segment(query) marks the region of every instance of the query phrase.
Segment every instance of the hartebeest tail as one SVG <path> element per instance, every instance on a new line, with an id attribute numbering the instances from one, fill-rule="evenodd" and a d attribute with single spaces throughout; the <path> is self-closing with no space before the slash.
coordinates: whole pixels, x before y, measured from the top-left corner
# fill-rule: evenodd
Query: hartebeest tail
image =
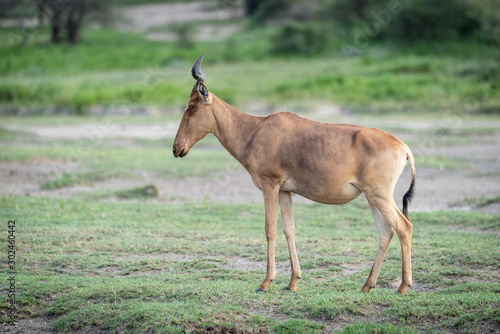
<path id="1" fill-rule="evenodd" d="M 404 194 L 402 202 L 403 202 L 403 209 L 402 211 L 404 215 L 407 219 L 411 219 L 409 217 L 408 208 L 411 204 L 411 202 L 415 194 L 415 189 L 416 173 L 413 155 L 412 155 L 411 151 L 408 151 L 408 157 L 407 157 L 410 164 L 411 170 L 411 181 L 410 186 L 407 192 Z"/>
<path id="2" fill-rule="evenodd" d="M 327 204 L 344 204 L 364 193 L 371 208 L 379 234 L 379 244 L 377 254 L 368 278 L 361 291 L 368 292 L 375 286 L 386 251 L 395 232 L 399 237 L 402 253 L 402 281 L 397 293 L 404 294 L 412 283 L 411 250 L 412 224 L 408 217 L 408 209 L 415 189 L 415 167 L 411 151 L 402 141 L 381 130 L 352 125 L 319 123 L 290 112 L 282 112 L 263 117 L 257 117 L 245 114 L 221 100 L 206 88 L 205 77 L 201 71 L 202 54 L 192 68 L 192 75 L 196 80 L 172 147 L 173 157 L 184 157 L 195 144 L 209 133 L 213 133 L 228 152 L 241 163 L 251 176 L 254 183 L 262 191 L 265 207 L 265 229 L 267 241 L 267 266 L 266 277 L 257 291 L 267 291 L 276 276 L 275 261 L 275 248 L 278 214 L 281 209 L 282 224 L 289 251 L 292 273 L 287 289 L 295 291 L 301 272 L 295 245 L 295 233 L 292 198 L 292 192 L 314 201 Z M 394 187 L 409 159 L 412 175 L 410 188 L 403 197 L 403 212 L 394 204 L 393 193 Z"/>

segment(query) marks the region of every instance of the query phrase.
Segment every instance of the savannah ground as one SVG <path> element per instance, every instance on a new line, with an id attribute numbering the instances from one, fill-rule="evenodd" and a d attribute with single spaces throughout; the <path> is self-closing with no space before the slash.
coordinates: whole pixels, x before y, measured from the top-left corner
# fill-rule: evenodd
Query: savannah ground
<path id="1" fill-rule="evenodd" d="M 0 213 L 2 224 L 2 263 L 7 263 L 7 221 L 16 219 L 16 325 L 1 326 L 0 332 L 16 333 L 227 332 L 328 333 L 334 331 L 349 333 L 451 332 L 494 333 L 500 332 L 500 240 L 500 162 L 499 158 L 500 132 L 497 49 L 478 45 L 473 48 L 459 43 L 423 45 L 408 49 L 375 44 L 361 56 L 346 59 L 341 55 L 308 58 L 268 57 L 265 35 L 273 34 L 273 27 L 246 30 L 244 20 L 225 13 L 198 24 L 222 31 L 214 42 L 197 41 L 191 49 L 177 48 L 171 25 L 133 26 L 135 33 L 105 29 L 89 29 L 82 36 L 89 42 L 75 47 L 46 45 L 44 27 L 33 33 L 33 43 L 15 53 L 5 43 L 0 50 L 3 57 L 0 93 L 3 102 L 0 129 Z M 351 123 L 380 128 L 404 140 L 415 153 L 417 168 L 417 194 L 410 213 L 413 223 L 413 286 L 404 297 L 394 294 L 402 271 L 398 237 L 392 241 L 376 287 L 368 294 L 357 294 L 367 277 L 377 250 L 377 233 L 369 207 L 362 197 L 344 206 L 325 206 L 294 196 L 297 245 L 303 276 L 297 292 L 282 291 L 290 276 L 285 236 L 277 238 L 277 280 L 268 293 L 254 293 L 265 274 L 266 247 L 261 194 L 243 170 L 212 136 L 206 137 L 182 160 L 172 158 L 171 145 L 193 82 L 188 72 L 193 61 L 204 51 L 208 51 L 203 67 L 209 90 L 244 111 L 262 116 L 278 110 L 290 110 L 319 121 Z M 398 205 L 410 182 L 407 168 L 398 183 L 395 198 Z M 1 293 L 1 322 L 7 322 L 8 297 Z M 6 292 L 8 274 L 2 268 L 0 288 Z M 4 36 L 16 30 L 2 29 Z"/>

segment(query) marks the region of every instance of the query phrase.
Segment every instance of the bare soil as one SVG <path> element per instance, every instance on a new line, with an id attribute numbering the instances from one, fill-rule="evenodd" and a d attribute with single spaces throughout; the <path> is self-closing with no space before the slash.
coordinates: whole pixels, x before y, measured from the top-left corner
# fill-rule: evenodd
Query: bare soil
<path id="1" fill-rule="evenodd" d="M 50 320 L 43 317 L 41 318 L 31 318 L 19 319 L 13 324 L 5 324 L 0 327 L 0 333 L 17 334 L 24 334 L 28 333 L 32 334 L 55 333 L 52 329 Z"/>

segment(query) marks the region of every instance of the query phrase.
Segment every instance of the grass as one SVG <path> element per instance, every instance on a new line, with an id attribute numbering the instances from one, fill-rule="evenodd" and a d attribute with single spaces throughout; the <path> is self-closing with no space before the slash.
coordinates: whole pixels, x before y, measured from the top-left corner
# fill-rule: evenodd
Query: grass
<path id="1" fill-rule="evenodd" d="M 88 185 L 92 186 L 96 182 L 102 181 L 113 178 L 135 178 L 137 177 L 129 173 L 123 172 L 117 172 L 106 170 L 98 170 L 94 171 L 78 173 L 64 173 L 60 176 L 52 180 L 46 182 L 41 185 L 41 190 L 51 190 L 66 187 L 70 187 L 76 185 Z"/>
<path id="2" fill-rule="evenodd" d="M 500 203 L 500 196 L 494 196 L 496 197 L 489 198 L 485 198 L 480 200 L 477 205 L 479 207 L 483 207 L 491 204 Z"/>
<path id="3" fill-rule="evenodd" d="M 117 197 L 123 199 L 137 199 L 154 198 L 158 196 L 159 190 L 154 184 L 149 184 L 149 185 L 137 187 L 129 189 L 121 190 L 116 192 Z"/>
<path id="4" fill-rule="evenodd" d="M 470 206 L 474 207 L 479 208 L 485 207 L 492 204 L 499 204 L 500 202 L 500 196 L 493 196 L 495 197 L 472 198 L 468 198 L 463 201 L 455 204 L 457 205 L 466 206 Z"/>
<path id="5" fill-rule="evenodd" d="M 264 101 L 271 104 L 306 105 L 319 102 L 339 104 L 354 111 L 405 111 L 410 114 L 423 112 L 457 114 L 485 112 L 497 114 L 500 103 L 500 96 L 496 87 L 498 68 L 498 49 L 479 44 L 474 45 L 449 42 L 448 51 L 441 45 L 431 42 L 414 48 L 410 51 L 376 43 L 359 57 L 346 58 L 332 49 L 331 53 L 311 58 L 278 56 L 270 54 L 270 39 L 277 27 L 244 29 L 221 41 L 199 42 L 192 48 L 179 48 L 172 42 L 157 42 L 146 40 L 142 36 L 105 29 L 86 29 L 83 33 L 83 43 L 74 47 L 66 45 L 50 45 L 45 42 L 48 32 L 44 27 L 32 33 L 30 43 L 24 48 L 14 49 L 8 44 L 0 45 L 0 56 L 4 60 L 0 66 L 0 102 L 14 111 L 20 106 L 29 106 L 42 112 L 48 108 L 76 113 L 86 113 L 89 107 L 96 105 L 114 106 L 125 105 L 185 105 L 193 80 L 186 72 L 201 52 L 207 51 L 204 67 L 208 88 L 221 98 L 242 108 L 248 104 Z M 2 29 L 0 36 L 15 36 L 15 30 Z"/>
<path id="6" fill-rule="evenodd" d="M 139 170 L 150 172 L 157 176 L 167 178 L 175 178 L 195 175 L 202 176 L 207 176 L 217 171 L 231 170 L 242 168 L 227 151 L 216 149 L 206 149 L 201 145 L 187 156 L 180 160 L 171 159 L 171 151 L 168 144 L 164 143 L 162 147 L 158 147 L 156 142 L 145 142 L 145 144 L 134 147 L 115 146 L 104 142 L 94 146 L 89 140 L 77 140 L 75 141 L 68 141 L 63 145 L 28 144 L 21 146 L 5 145 L 0 153 L 0 161 L 7 162 L 23 162 L 41 159 L 50 161 L 52 171 L 61 175 L 43 185 L 43 189 L 52 189 L 77 184 L 91 184 L 96 181 L 100 181 L 113 177 L 123 177 L 130 178 L 134 171 Z M 190 162 L 203 160 L 203 164 L 196 164 Z M 86 172 L 80 171 L 87 168 Z"/>
<path id="7" fill-rule="evenodd" d="M 442 170 L 457 170 L 468 169 L 472 170 L 475 168 L 473 164 L 462 158 L 451 158 L 440 156 L 424 154 L 419 154 L 415 156 L 415 162 L 417 166 L 423 167 L 436 168 Z"/>
<path id="8" fill-rule="evenodd" d="M 500 319 L 498 304 L 499 283 L 489 276 L 500 269 L 498 253 L 490 250 L 500 248 L 499 240 L 492 232 L 500 230 L 498 216 L 464 212 L 414 213 L 413 261 L 415 286 L 405 297 L 397 296 L 390 285 L 400 274 L 400 250 L 396 239 L 389 249 L 379 280 L 378 288 L 366 295 L 357 294 L 367 276 L 376 251 L 377 235 L 369 210 L 361 210 L 355 206 L 296 205 L 297 246 L 305 273 L 296 294 L 280 290 L 288 281 L 287 275 L 280 271 L 270 293 L 254 293 L 264 275 L 265 260 L 265 236 L 262 226 L 263 208 L 256 204 L 225 204 L 208 202 L 173 205 L 106 203 L 94 201 L 61 200 L 41 198 L 4 197 L 0 199 L 2 220 L 16 219 L 18 282 L 17 306 L 20 318 L 51 317 L 54 330 L 65 332 L 84 330 L 175 332 L 205 330 L 209 328 L 280 332 L 329 332 L 339 319 L 348 319 L 342 332 L 351 333 L 362 331 L 392 333 L 423 331 L 455 331 L 482 332 L 485 326 L 497 326 Z M 287 261 L 286 241 L 280 236 L 277 245 L 277 261 Z M 341 266 L 348 264 L 357 268 L 351 275 L 343 274 Z M 231 268 L 234 259 L 241 259 L 246 265 Z M 6 294 L 1 294 L 0 305 L 6 307 Z M 458 225 L 473 228 L 450 228 Z"/>

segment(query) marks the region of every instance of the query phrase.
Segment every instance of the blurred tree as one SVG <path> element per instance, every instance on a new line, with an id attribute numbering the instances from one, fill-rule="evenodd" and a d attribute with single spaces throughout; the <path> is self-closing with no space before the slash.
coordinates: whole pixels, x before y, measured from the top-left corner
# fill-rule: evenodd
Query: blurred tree
<path id="1" fill-rule="evenodd" d="M 269 18 L 281 13 L 285 12 L 289 7 L 294 0 L 245 0 L 244 8 L 247 16 L 252 16 L 258 20 L 262 21 Z"/>
<path id="2" fill-rule="evenodd" d="M 16 3 L 16 1 L 14 0 L 1 0 L 0 3 L 0 17 L 3 17 L 15 7 Z"/>
<path id="3" fill-rule="evenodd" d="M 429 39 L 444 39 L 465 37 L 471 35 L 480 29 L 482 17 L 492 17 L 500 12 L 498 8 L 493 9 L 495 3 L 497 8 L 500 1 L 496 0 L 448 0 L 442 5 L 437 5 L 435 0 L 334 0 L 324 2 L 323 18 L 329 17 L 343 26 L 348 31 L 356 28 L 368 30 L 367 34 L 390 39 L 408 40 Z"/>
<path id="4" fill-rule="evenodd" d="M 27 17 L 31 17 L 35 12 L 35 7 L 34 4 L 36 3 L 31 0 L 0 0 L 0 18 L 6 17 L 4 18 L 18 19 Z"/>
<path id="5" fill-rule="evenodd" d="M 326 1 L 325 5 L 327 9 L 321 13 L 337 21 L 345 26 L 349 26 L 359 21 L 365 19 L 368 12 L 368 6 L 377 0 L 338 0 L 334 1 Z"/>
<path id="6" fill-rule="evenodd" d="M 471 9 L 471 16 L 477 19 L 480 23 L 481 29 L 484 36 L 487 41 L 491 41 L 500 46 L 500 1 L 496 0 L 462 0 L 467 3 Z"/>
<path id="7" fill-rule="evenodd" d="M 192 48 L 195 44 L 195 38 L 196 27 L 192 23 L 188 22 L 177 22 L 179 23 L 174 23 L 170 25 L 171 31 L 175 33 L 177 42 L 177 46 L 181 48 Z"/>
<path id="8" fill-rule="evenodd" d="M 301 55 L 312 56 L 324 53 L 327 49 L 328 43 L 328 34 L 324 27 L 313 23 L 309 21 L 310 22 L 288 22 L 282 25 L 276 34 L 272 38 L 272 52 L 276 54 Z"/>
<path id="9" fill-rule="evenodd" d="M 67 33 L 66 38 L 70 43 L 75 44 L 80 40 L 80 34 L 84 17 L 90 12 L 95 11 L 108 12 L 110 3 L 109 1 L 90 0 L 39 0 L 38 2 L 39 18 L 40 22 L 43 22 L 45 15 L 50 18 L 51 30 L 51 42 L 60 42 L 60 33 L 64 24 Z"/>
<path id="10" fill-rule="evenodd" d="M 448 0 L 444 6 L 438 6 L 434 0 L 413 0 L 407 2 L 398 14 L 394 16 L 393 24 L 385 30 L 386 35 L 406 40 L 431 39 L 451 39 L 469 36 L 480 27 L 479 21 L 471 15 L 472 5 L 462 0 Z"/>

